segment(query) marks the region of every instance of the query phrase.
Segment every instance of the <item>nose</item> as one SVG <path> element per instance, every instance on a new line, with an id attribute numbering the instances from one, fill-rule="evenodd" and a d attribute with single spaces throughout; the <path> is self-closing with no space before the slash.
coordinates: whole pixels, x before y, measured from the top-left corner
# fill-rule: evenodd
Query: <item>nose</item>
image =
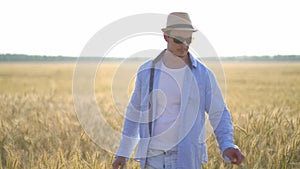
<path id="1" fill-rule="evenodd" d="M 185 39 L 182 44 L 186 45 L 184 46 L 189 46 L 189 45 Z"/>

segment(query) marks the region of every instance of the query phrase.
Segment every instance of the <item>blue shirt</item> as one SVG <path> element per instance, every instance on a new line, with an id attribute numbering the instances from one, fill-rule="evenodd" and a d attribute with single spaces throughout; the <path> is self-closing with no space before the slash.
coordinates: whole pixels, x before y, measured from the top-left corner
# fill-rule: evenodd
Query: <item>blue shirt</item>
<path id="1" fill-rule="evenodd" d="M 233 130 L 231 117 L 227 108 L 216 80 L 211 70 L 204 65 L 190 54 L 189 55 L 190 63 L 184 78 L 181 99 L 181 108 L 178 122 L 180 123 L 179 140 L 177 147 L 177 168 L 189 168 L 194 169 L 201 168 L 201 164 L 207 162 L 208 158 L 206 144 L 206 132 L 205 121 L 206 123 L 205 113 L 207 113 L 220 149 L 222 153 L 228 148 L 237 146 L 233 144 Z M 140 66 L 138 70 L 134 90 L 127 108 L 123 126 L 122 135 L 119 148 L 116 154 L 118 156 L 130 157 L 133 150 L 137 147 L 135 154 L 135 160 L 139 161 L 142 168 L 144 168 L 146 160 L 149 142 L 151 138 L 149 134 L 149 128 L 148 124 L 149 118 L 149 92 L 150 70 L 154 63 L 159 63 L 155 65 L 152 97 L 151 106 L 153 110 L 156 110 L 156 90 L 158 87 L 158 78 L 159 80 L 161 62 L 158 62 L 161 58 L 166 50 L 164 50 L 157 58 L 148 61 Z M 155 125 L 155 121 L 153 121 L 152 130 Z"/>

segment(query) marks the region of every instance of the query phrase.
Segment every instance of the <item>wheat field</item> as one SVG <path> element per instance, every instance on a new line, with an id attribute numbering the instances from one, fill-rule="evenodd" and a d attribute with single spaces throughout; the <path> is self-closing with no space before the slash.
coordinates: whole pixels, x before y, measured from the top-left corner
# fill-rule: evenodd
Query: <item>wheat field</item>
<path id="1" fill-rule="evenodd" d="M 23 168 L 27 169 L 44 168 L 51 169 L 66 168 L 80 168 L 84 169 L 93 168 L 111 168 L 113 154 L 106 151 L 89 138 L 80 124 L 75 112 L 72 94 L 72 82 L 75 63 L 0 63 L 0 169 Z M 264 63 L 258 62 L 232 63 L 226 62 L 222 64 L 226 79 L 226 103 L 231 112 L 235 131 L 235 142 L 246 156 L 244 163 L 240 166 L 234 166 L 225 163 L 222 159 L 214 137 L 209 137 L 207 141 L 209 153 L 209 162 L 202 167 L 206 169 L 232 168 L 263 169 L 300 168 L 300 63 L 272 62 Z M 114 102 L 113 98 L 110 96 L 112 79 L 116 76 L 122 77 L 135 71 L 139 63 L 128 63 L 116 74 L 116 69 L 120 68 L 118 63 L 102 63 L 101 68 L 97 73 L 95 81 L 95 95 L 97 99 L 97 103 L 108 123 L 117 131 L 121 130 L 123 117 L 117 112 L 124 109 L 124 105 L 117 109 L 115 104 L 125 105 L 128 101 L 131 92 L 121 92 L 118 102 Z M 127 164 L 127 168 L 139 168 L 138 164 L 131 159 Z M 125 90 L 132 90 L 132 79 Z M 125 89 L 114 86 L 116 93 Z M 120 83 L 129 79 L 119 78 Z M 109 140 L 111 133 L 104 133 Z"/>

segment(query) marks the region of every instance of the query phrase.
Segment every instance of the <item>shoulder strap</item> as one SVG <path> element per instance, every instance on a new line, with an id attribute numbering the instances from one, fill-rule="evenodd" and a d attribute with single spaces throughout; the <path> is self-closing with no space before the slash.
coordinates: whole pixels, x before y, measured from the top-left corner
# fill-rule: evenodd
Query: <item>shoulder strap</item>
<path id="1" fill-rule="evenodd" d="M 154 73 L 154 65 L 152 65 L 150 74 L 149 89 L 149 107 L 148 105 L 149 109 L 149 122 L 148 124 L 149 128 L 149 132 L 151 138 L 152 135 L 152 118 L 153 110 L 151 106 L 152 96 L 153 85 Z"/>
<path id="2" fill-rule="evenodd" d="M 152 122 L 153 109 L 151 104 L 152 98 L 152 93 L 154 80 L 155 66 L 157 62 L 159 62 L 166 51 L 166 49 L 162 51 L 152 62 L 152 64 L 150 72 L 149 90 L 149 107 L 148 105 L 149 109 L 149 124 L 148 122 L 149 129 L 149 133 L 151 137 L 152 135 Z"/>

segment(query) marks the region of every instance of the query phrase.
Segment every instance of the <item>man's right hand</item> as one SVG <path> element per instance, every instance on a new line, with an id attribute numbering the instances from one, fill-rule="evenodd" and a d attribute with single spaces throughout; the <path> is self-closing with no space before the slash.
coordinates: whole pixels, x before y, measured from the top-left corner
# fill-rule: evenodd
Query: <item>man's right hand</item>
<path id="1" fill-rule="evenodd" d="M 123 169 L 124 165 L 125 167 L 126 162 L 126 158 L 121 156 L 118 156 L 115 160 L 112 165 L 113 169 Z"/>

